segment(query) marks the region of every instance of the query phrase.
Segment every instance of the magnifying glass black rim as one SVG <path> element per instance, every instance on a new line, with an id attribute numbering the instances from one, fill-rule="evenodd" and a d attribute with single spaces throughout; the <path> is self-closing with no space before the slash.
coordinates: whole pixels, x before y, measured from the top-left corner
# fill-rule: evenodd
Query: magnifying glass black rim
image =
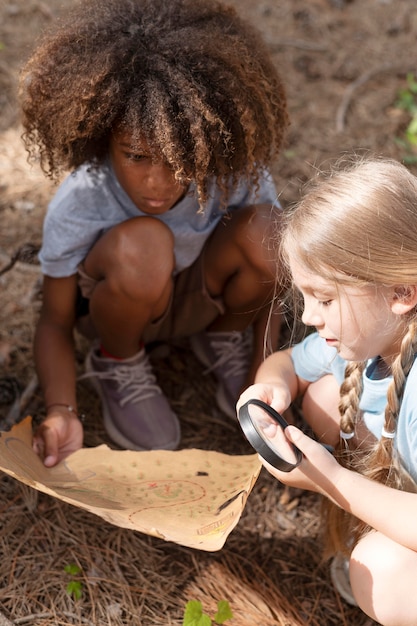
<path id="1" fill-rule="evenodd" d="M 238 413 L 238 418 L 242 429 L 249 442 L 260 455 L 272 466 L 281 471 L 288 472 L 294 469 L 301 463 L 302 457 L 302 452 L 293 444 L 289 442 L 296 456 L 296 463 L 291 463 L 285 460 L 279 455 L 266 438 L 263 438 L 259 433 L 250 415 L 249 406 L 254 405 L 261 407 L 270 417 L 284 429 L 288 426 L 287 421 L 278 412 L 265 402 L 257 399 L 251 399 L 241 406 Z"/>

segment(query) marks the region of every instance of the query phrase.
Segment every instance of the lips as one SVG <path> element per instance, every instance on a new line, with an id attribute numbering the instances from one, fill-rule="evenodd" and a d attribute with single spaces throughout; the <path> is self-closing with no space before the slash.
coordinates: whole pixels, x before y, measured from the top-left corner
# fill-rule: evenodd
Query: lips
<path id="1" fill-rule="evenodd" d="M 338 340 L 334 338 L 329 338 L 324 336 L 319 333 L 320 337 L 330 345 L 338 342 Z"/>
<path id="2" fill-rule="evenodd" d="M 172 205 L 172 200 L 168 199 L 161 199 L 143 198 L 138 202 L 136 204 L 144 213 L 157 214 L 163 213 L 170 209 Z"/>
<path id="3" fill-rule="evenodd" d="M 166 199 L 158 199 L 144 198 L 143 200 L 146 205 L 157 208 L 166 205 L 170 201 Z"/>

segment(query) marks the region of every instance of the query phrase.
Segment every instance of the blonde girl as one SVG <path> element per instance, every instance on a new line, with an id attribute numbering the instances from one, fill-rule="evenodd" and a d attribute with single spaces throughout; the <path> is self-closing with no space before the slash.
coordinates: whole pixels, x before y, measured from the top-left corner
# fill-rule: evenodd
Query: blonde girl
<path id="1" fill-rule="evenodd" d="M 326 497 L 328 550 L 339 555 L 346 555 L 353 603 L 357 603 L 365 613 L 384 626 L 415 626 L 417 622 L 417 597 L 415 593 L 417 574 L 417 377 L 415 358 L 417 348 L 417 179 L 402 165 L 391 159 L 358 159 L 318 180 L 295 208 L 290 211 L 282 234 L 281 250 L 295 290 L 303 300 L 302 323 L 316 329 L 292 348 L 274 353 L 265 360 L 258 370 L 254 384 L 240 396 L 238 408 L 250 398 L 259 398 L 282 413 L 296 397 L 303 396 L 304 415 L 317 437 L 317 442 L 292 425 L 285 430 L 286 438 L 300 448 L 304 455 L 302 463 L 290 473 L 281 472 L 264 462 L 271 474 L 286 484 L 315 491 Z M 333 581 L 343 593 L 340 571 L 333 567 Z M 266 434 L 273 440 L 279 437 L 276 426 L 266 427 Z M 333 455 L 321 443 L 333 445 Z"/>

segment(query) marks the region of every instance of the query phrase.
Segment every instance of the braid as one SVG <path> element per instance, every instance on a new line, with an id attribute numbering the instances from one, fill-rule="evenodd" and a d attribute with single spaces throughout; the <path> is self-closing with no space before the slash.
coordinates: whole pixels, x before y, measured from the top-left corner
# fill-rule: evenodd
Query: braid
<path id="1" fill-rule="evenodd" d="M 394 488 L 417 493 L 417 485 L 402 466 L 396 454 L 393 437 L 384 436 L 384 432 L 395 433 L 407 377 L 413 365 L 417 351 L 417 319 L 412 319 L 407 332 L 402 341 L 400 353 L 392 365 L 393 379 L 388 389 L 383 432 L 380 440 L 375 443 L 371 450 L 356 451 L 354 455 L 348 448 L 348 442 L 344 441 L 336 448 L 335 456 L 341 464 L 357 471 L 368 478 Z M 348 554 L 362 535 L 369 531 L 370 527 L 326 499 L 324 506 L 329 531 L 326 549 L 330 553 L 340 550 Z M 359 403 L 358 388 L 352 382 L 358 374 L 362 377 L 364 364 L 351 363 L 347 366 L 345 379 L 341 387 L 341 397 L 339 407 L 341 415 L 341 430 L 351 432 L 359 413 L 358 407 Z"/>
<path id="2" fill-rule="evenodd" d="M 384 432 L 392 433 L 396 431 L 397 422 L 408 374 L 413 364 L 417 350 L 417 323 L 414 318 L 409 325 L 408 331 L 404 337 L 401 346 L 400 353 L 392 365 L 392 371 L 393 379 L 387 391 L 387 404 L 385 410 L 385 417 L 383 434 L 380 440 L 376 443 L 367 460 L 367 471 L 362 472 L 371 479 L 398 489 L 410 490 L 410 478 L 404 470 L 396 457 L 393 437 L 384 436 Z M 413 482 L 413 492 L 415 487 Z"/>
<path id="3" fill-rule="evenodd" d="M 417 350 L 417 321 L 414 319 L 410 322 L 407 334 L 404 337 L 401 346 L 400 354 L 395 360 L 392 366 L 393 381 L 388 390 L 387 395 L 387 404 L 385 412 L 385 422 L 384 427 L 387 432 L 395 431 L 400 407 L 407 378 L 413 364 Z"/>
<path id="4" fill-rule="evenodd" d="M 363 372 L 366 364 L 362 362 L 349 362 L 346 367 L 344 380 L 340 388 L 340 397 L 339 406 L 341 431 L 347 434 L 353 433 L 360 417 L 359 403 L 363 387 Z M 352 516 L 326 498 L 323 502 L 323 510 L 328 531 L 326 535 L 326 552 L 331 553 L 338 551 L 347 551 L 348 549 L 345 544 L 345 537 L 351 537 Z M 335 457 L 342 466 L 351 468 L 355 466 L 353 444 L 351 448 L 352 439 L 345 439 L 341 437 L 335 449 Z"/>
<path id="5" fill-rule="evenodd" d="M 363 387 L 363 381 L 362 377 L 365 365 L 365 363 L 351 362 L 347 364 L 345 372 L 345 378 L 341 386 L 340 391 L 339 411 L 340 413 L 340 427 L 342 432 L 349 433 L 354 433 L 355 425 L 358 419 L 359 409 L 359 403 Z"/>
<path id="6" fill-rule="evenodd" d="M 280 260 L 294 275 L 294 266 L 307 269 L 313 285 L 316 275 L 337 289 L 352 286 L 375 299 L 375 306 L 387 307 L 386 329 L 381 323 L 380 333 L 387 336 L 386 351 L 392 341 L 391 362 L 387 363 L 383 354 L 379 355 L 384 363 L 373 363 L 376 375 L 385 376 L 388 366 L 392 372 L 392 383 L 388 387 L 382 434 L 379 442 L 366 428 L 359 413 L 359 397 L 361 390 L 354 378 L 361 376 L 360 366 L 353 363 L 346 369 L 345 381 L 341 387 L 340 409 L 340 428 L 347 435 L 337 446 L 336 455 L 346 467 L 392 488 L 416 492 L 416 485 L 401 464 L 407 465 L 415 478 L 416 469 L 410 454 L 404 454 L 404 462 L 399 457 L 397 441 L 393 437 L 398 429 L 398 418 L 407 409 L 402 403 L 404 394 L 410 384 L 410 369 L 416 367 L 417 339 L 417 250 L 415 236 L 417 225 L 417 178 L 401 163 L 381 157 L 367 157 L 354 156 L 343 159 L 324 176 L 318 176 L 309 183 L 310 189 L 286 216 L 280 244 Z M 331 547 L 350 553 L 356 540 L 368 529 L 346 513 L 334 512 L 334 506 L 326 501 Z M 369 344 L 368 350 L 376 353 L 367 355 L 377 357 L 378 342 Z M 392 329 L 390 318 L 392 312 L 397 316 Z M 400 349 L 395 341 L 401 335 L 402 341 Z M 400 306 L 393 308 L 394 296 Z M 353 430 L 358 437 L 348 439 Z M 353 299 L 349 304 L 354 308 Z"/>

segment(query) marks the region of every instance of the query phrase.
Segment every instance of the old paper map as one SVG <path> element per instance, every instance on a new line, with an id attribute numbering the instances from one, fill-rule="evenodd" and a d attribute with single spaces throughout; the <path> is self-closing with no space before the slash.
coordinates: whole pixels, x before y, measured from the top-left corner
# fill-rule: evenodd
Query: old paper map
<path id="1" fill-rule="evenodd" d="M 200 550 L 213 551 L 221 549 L 230 533 L 239 521 L 248 496 L 262 467 L 257 455 L 235 456 L 195 449 L 141 452 L 113 450 L 105 445 L 80 449 L 53 468 L 46 468 L 32 449 L 32 433 L 31 418 L 27 417 L 8 432 L 0 432 L 0 470 L 33 488 L 98 515 L 108 522 Z"/>

